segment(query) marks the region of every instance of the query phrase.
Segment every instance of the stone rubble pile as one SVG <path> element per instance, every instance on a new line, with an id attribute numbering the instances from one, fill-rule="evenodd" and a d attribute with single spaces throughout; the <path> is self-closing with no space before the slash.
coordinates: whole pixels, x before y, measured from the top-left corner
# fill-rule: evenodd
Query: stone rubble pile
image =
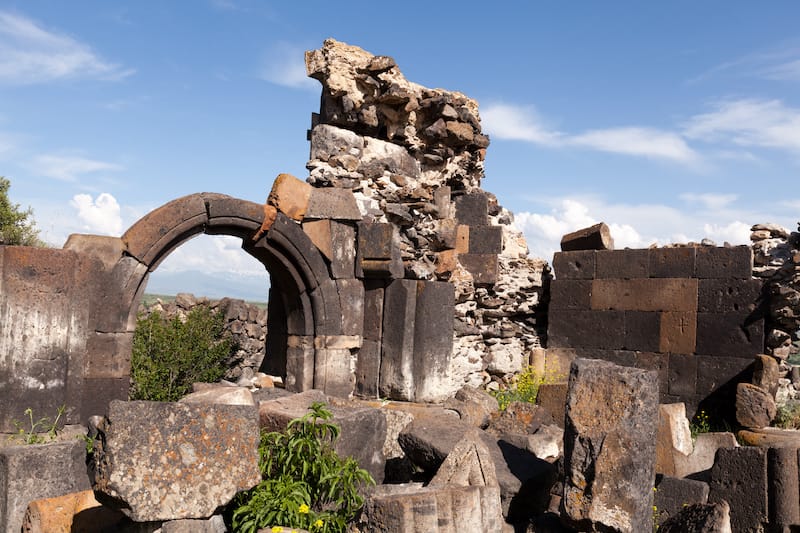
<path id="1" fill-rule="evenodd" d="M 226 363 L 228 370 L 224 378 L 234 382 L 253 378 L 258 371 L 264 357 L 267 331 L 267 309 L 238 299 L 225 298 L 214 300 L 185 293 L 179 293 L 173 301 L 164 302 L 160 298 L 149 305 L 142 304 L 139 311 L 145 317 L 156 311 L 163 317 L 171 320 L 175 317 L 184 318 L 193 309 L 198 306 L 205 306 L 224 315 L 224 329 L 230 333 L 237 350 Z"/>
<path id="2" fill-rule="evenodd" d="M 412 279 L 450 281 L 456 288 L 456 312 L 454 346 L 448 374 L 464 384 L 478 386 L 508 378 L 528 361 L 532 350 L 540 346 L 545 332 L 543 311 L 550 272 L 546 261 L 530 258 L 523 235 L 513 225 L 513 215 L 497 203 L 495 196 L 480 189 L 489 137 L 482 133 L 477 102 L 458 92 L 427 88 L 406 80 L 391 57 L 372 55 L 362 49 L 329 39 L 321 49 L 306 53 L 307 73 L 322 83 L 321 109 L 312 122 L 308 182 L 315 187 L 343 188 L 353 191 L 364 221 L 391 222 L 405 272 L 398 276 Z"/>
<path id="3" fill-rule="evenodd" d="M 788 401 L 800 399 L 800 351 L 800 232 L 791 232 L 784 228 L 775 224 L 756 224 L 751 229 L 751 238 L 754 255 L 754 276 L 761 279 L 764 284 L 764 298 L 766 302 L 766 353 L 770 354 L 780 362 L 780 386 L 777 396 L 778 403 L 782 404 Z"/>

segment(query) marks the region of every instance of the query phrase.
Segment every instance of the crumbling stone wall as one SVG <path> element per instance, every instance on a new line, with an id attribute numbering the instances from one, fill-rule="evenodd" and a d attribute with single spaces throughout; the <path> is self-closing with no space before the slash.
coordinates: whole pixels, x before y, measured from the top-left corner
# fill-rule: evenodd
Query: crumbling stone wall
<path id="1" fill-rule="evenodd" d="M 184 293 L 179 293 L 174 300 L 166 302 L 159 299 L 149 304 L 142 303 L 139 310 L 141 316 L 148 316 L 156 310 L 161 316 L 170 319 L 177 317 L 183 318 L 196 307 L 205 306 L 216 312 L 224 314 L 224 329 L 230 333 L 232 341 L 236 344 L 238 350 L 226 361 L 227 371 L 223 379 L 235 382 L 241 378 L 250 379 L 260 367 L 264 357 L 267 332 L 267 309 L 240 299 L 225 298 L 213 300 Z"/>
<path id="2" fill-rule="evenodd" d="M 499 205 L 495 197 L 480 188 L 484 173 L 483 163 L 489 140 L 481 131 L 477 102 L 460 93 L 426 88 L 406 80 L 391 57 L 375 56 L 359 48 L 328 39 L 321 49 L 306 54 L 307 73 L 322 83 L 321 112 L 313 117 L 308 182 L 314 186 L 347 189 L 354 193 L 365 222 L 391 223 L 392 239 L 403 262 L 383 279 L 447 280 L 455 286 L 455 314 L 453 352 L 447 373 L 452 383 L 444 386 L 454 391 L 462 385 L 480 386 L 519 370 L 545 335 L 544 301 L 550 274 L 546 261 L 530 258 L 523 235 L 512 226 L 513 215 Z M 389 282 L 374 282 L 368 290 L 380 292 Z M 359 227 L 360 241 L 366 228 Z M 376 276 L 365 269 L 366 277 Z"/>
<path id="3" fill-rule="evenodd" d="M 746 375 L 756 355 L 764 351 L 763 315 L 760 307 L 762 282 L 752 278 L 753 262 L 750 247 L 687 246 L 636 250 L 585 250 L 556 253 L 554 260 L 556 279 L 552 282 L 549 312 L 548 350 L 565 351 L 569 356 L 600 358 L 620 364 L 658 371 L 660 378 L 661 403 L 685 402 L 690 417 L 702 401 L 724 406 L 729 412 L 734 400 L 731 384 L 749 380 Z"/>

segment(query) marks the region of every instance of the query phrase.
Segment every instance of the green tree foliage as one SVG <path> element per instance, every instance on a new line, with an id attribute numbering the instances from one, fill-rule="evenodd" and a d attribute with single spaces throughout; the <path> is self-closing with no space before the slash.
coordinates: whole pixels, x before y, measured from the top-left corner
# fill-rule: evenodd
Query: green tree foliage
<path id="1" fill-rule="evenodd" d="M 139 400 L 175 401 L 190 392 L 194 382 L 215 382 L 222 378 L 227 369 L 226 362 L 235 350 L 236 346 L 224 328 L 224 316 L 205 306 L 197 306 L 187 313 L 184 321 L 179 316 L 169 320 L 156 311 L 147 316 L 140 315 L 134 335 L 131 363 L 131 398 Z"/>
<path id="2" fill-rule="evenodd" d="M 360 468 L 354 458 L 341 459 L 334 450 L 333 445 L 339 434 L 339 427 L 328 421 L 332 416 L 323 403 L 313 403 L 306 415 L 290 422 L 285 432 L 263 432 L 259 449 L 260 459 L 259 463 L 264 481 L 249 491 L 239 495 L 234 503 L 233 528 L 236 532 L 253 533 L 268 526 L 284 526 L 302 528 L 315 533 L 342 533 L 346 531 L 347 523 L 355 518 L 364 502 L 359 490 L 362 486 L 375 483 L 368 472 Z"/>
<path id="3" fill-rule="evenodd" d="M 22 210 L 19 205 L 11 203 L 8 193 L 10 186 L 10 181 L 4 177 L 0 176 L 0 244 L 32 246 L 45 246 L 44 242 L 39 239 L 39 232 L 34 223 L 32 209 Z"/>

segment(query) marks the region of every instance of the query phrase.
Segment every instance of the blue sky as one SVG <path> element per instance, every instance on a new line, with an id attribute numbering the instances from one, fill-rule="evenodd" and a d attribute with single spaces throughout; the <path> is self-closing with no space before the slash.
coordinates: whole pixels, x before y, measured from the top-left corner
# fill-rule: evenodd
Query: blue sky
<path id="1" fill-rule="evenodd" d="M 800 5 L 796 2 L 519 2 L 515 3 L 415 2 L 384 4 L 369 2 L 260 2 L 240 0 L 73 2 L 25 0 L 0 2 L 0 174 L 12 179 L 11 199 L 32 208 L 46 240 L 60 246 L 71 232 L 119 235 L 146 212 L 182 195 L 208 190 L 262 202 L 276 174 L 286 171 L 304 179 L 308 150 L 306 131 L 319 104 L 319 83 L 304 77 L 303 50 L 318 48 L 327 36 L 394 58 L 409 81 L 462 92 L 479 101 L 484 128 L 491 136 L 483 186 L 513 211 L 534 255 L 549 259 L 562 234 L 601 220 L 610 224 L 618 247 L 708 239 L 746 243 L 750 224 L 772 221 L 794 230 L 800 217 L 800 65 Z M 238 242 L 201 237 L 179 248 L 158 270 L 257 273 L 262 267 L 238 251 Z"/>

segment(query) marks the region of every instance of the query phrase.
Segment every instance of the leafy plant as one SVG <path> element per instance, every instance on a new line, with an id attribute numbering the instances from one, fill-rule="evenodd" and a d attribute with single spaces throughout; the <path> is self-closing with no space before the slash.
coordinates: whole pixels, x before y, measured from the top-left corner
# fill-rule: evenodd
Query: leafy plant
<path id="1" fill-rule="evenodd" d="M 161 401 L 175 401 L 190 392 L 193 382 L 214 382 L 222 378 L 227 369 L 226 362 L 236 348 L 224 326 L 224 316 L 205 306 L 197 306 L 188 312 L 184 320 L 178 317 L 169 320 L 156 311 L 147 316 L 140 315 L 134 335 L 131 362 L 131 399 Z"/>
<path id="2" fill-rule="evenodd" d="M 704 410 L 700 410 L 693 418 L 690 422 L 690 431 L 692 439 L 696 439 L 697 435 L 703 433 L 707 433 L 711 431 L 711 424 L 709 416 Z"/>
<path id="3" fill-rule="evenodd" d="M 775 426 L 786 429 L 800 429 L 800 402 L 790 402 L 786 404 L 778 407 L 776 417 L 774 421 Z"/>
<path id="4" fill-rule="evenodd" d="M 336 533 L 345 531 L 348 522 L 355 518 L 364 503 L 358 489 L 374 482 L 368 472 L 360 468 L 354 458 L 341 459 L 332 448 L 339 435 L 339 427 L 328 421 L 332 415 L 322 402 L 314 402 L 305 416 L 290 421 L 285 432 L 263 432 L 259 448 L 260 467 L 264 481 L 252 489 L 237 496 L 233 513 L 233 530 L 239 532 L 252 533 L 262 528 L 275 525 L 303 528 L 316 533 Z"/>
<path id="5" fill-rule="evenodd" d="M 556 382 L 556 377 L 537 372 L 533 366 L 528 365 L 524 367 L 520 373 L 516 376 L 516 382 L 506 389 L 490 392 L 497 400 L 501 411 L 505 410 L 511 402 L 518 401 L 522 402 L 535 403 L 538 395 L 539 389 L 542 384 Z"/>
<path id="6" fill-rule="evenodd" d="M 19 205 L 11 202 L 8 195 L 10 187 L 10 182 L 7 178 L 0 176 L 0 244 L 32 246 L 45 246 L 44 242 L 39 239 L 39 232 L 32 218 L 33 212 L 31 208 L 22 211 Z"/>
<path id="7" fill-rule="evenodd" d="M 25 444 L 39 444 L 54 440 L 59 430 L 59 422 L 66 410 L 66 404 L 57 408 L 57 413 L 54 421 L 49 417 L 44 417 L 34 420 L 32 408 L 28 408 L 23 412 L 28 418 L 28 422 L 21 422 L 17 420 L 12 420 L 17 432 L 9 437 L 9 440 L 18 439 Z"/>

